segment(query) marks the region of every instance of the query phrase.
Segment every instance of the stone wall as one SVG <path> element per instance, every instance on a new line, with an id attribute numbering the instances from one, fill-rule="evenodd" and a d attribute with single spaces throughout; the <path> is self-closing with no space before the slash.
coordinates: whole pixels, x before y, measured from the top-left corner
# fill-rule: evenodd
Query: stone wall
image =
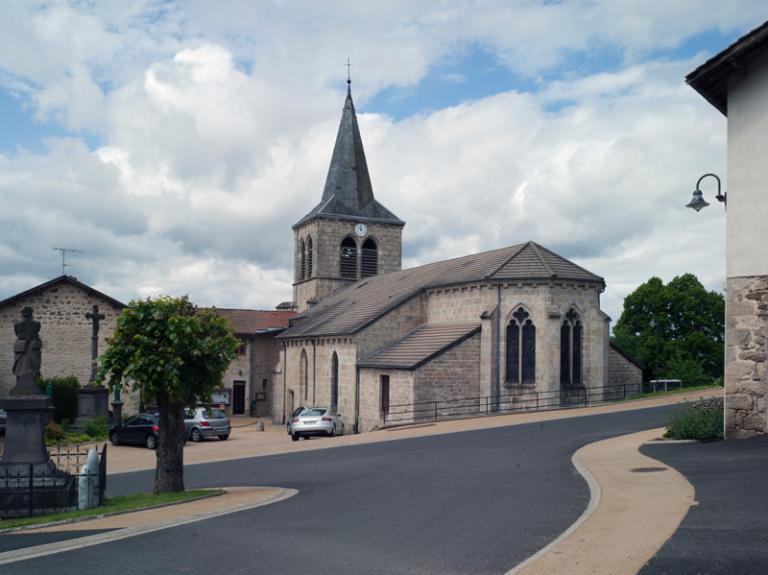
<path id="1" fill-rule="evenodd" d="M 414 398 L 416 403 L 433 401 L 440 402 L 449 402 L 462 399 L 477 398 L 481 395 L 480 390 L 480 353 L 481 337 L 478 333 L 433 359 L 414 371 Z M 456 411 L 455 405 L 438 410 L 438 415 L 462 415 Z M 469 405 L 462 401 L 462 405 L 467 405 L 467 411 L 477 411 L 478 405 Z"/>
<path id="2" fill-rule="evenodd" d="M 609 390 L 607 390 L 608 397 L 619 397 L 641 392 L 642 390 L 643 373 L 642 368 L 630 360 L 612 346 L 609 346 L 608 355 L 608 382 Z"/>
<path id="3" fill-rule="evenodd" d="M 46 377 L 76 376 L 81 386 L 88 385 L 91 371 L 91 345 L 92 323 L 84 314 L 91 312 L 93 305 L 98 305 L 100 313 L 105 314 L 105 319 L 101 320 L 99 335 L 99 355 L 107 349 L 107 340 L 114 332 L 116 320 L 122 311 L 120 307 L 67 281 L 62 281 L 1 307 L 0 310 L 0 397 L 5 397 L 15 384 L 15 378 L 12 372 L 13 358 L 13 344 L 16 339 L 12 321 L 20 318 L 21 309 L 27 305 L 33 308 L 35 319 L 41 322 L 41 338 L 43 342 L 41 376 Z M 123 412 L 129 414 L 137 412 L 139 407 L 138 393 L 122 392 Z"/>
<path id="4" fill-rule="evenodd" d="M 405 336 L 426 322 L 425 305 L 424 298 L 421 294 L 417 294 L 353 336 L 358 349 L 358 356 L 362 357 L 391 343 Z"/>
<path id="5" fill-rule="evenodd" d="M 725 424 L 727 436 L 739 438 L 765 434 L 768 430 L 768 418 L 766 408 L 766 399 L 768 395 L 768 385 L 766 375 L 766 358 L 768 351 L 766 344 L 768 313 L 768 275 L 744 278 L 728 278 L 726 291 L 725 380 Z"/>
<path id="6" fill-rule="evenodd" d="M 406 370 L 382 369 L 360 368 L 360 431 L 365 432 L 378 428 L 387 423 L 406 423 L 410 420 L 408 415 L 402 416 L 397 413 L 403 408 L 396 408 L 390 413 L 389 420 L 385 421 L 381 411 L 381 375 L 388 375 L 390 379 L 390 406 L 409 405 L 414 402 L 413 387 L 413 372 Z"/>
<path id="7" fill-rule="evenodd" d="M 397 225 L 366 222 L 368 229 L 368 236 L 359 239 L 354 233 L 354 228 L 358 221 L 316 219 L 306 223 L 294 231 L 294 300 L 300 312 L 307 308 L 307 299 L 318 300 L 338 288 L 348 285 L 349 281 L 340 279 L 339 260 L 340 244 L 345 237 L 351 237 L 357 243 L 358 279 L 360 275 L 360 268 L 362 243 L 370 237 L 376 242 L 378 249 L 378 273 L 387 273 L 401 269 L 402 226 Z M 311 236 L 313 244 L 313 272 L 312 277 L 302 280 L 300 276 L 300 249 L 301 241 L 306 242 Z"/>

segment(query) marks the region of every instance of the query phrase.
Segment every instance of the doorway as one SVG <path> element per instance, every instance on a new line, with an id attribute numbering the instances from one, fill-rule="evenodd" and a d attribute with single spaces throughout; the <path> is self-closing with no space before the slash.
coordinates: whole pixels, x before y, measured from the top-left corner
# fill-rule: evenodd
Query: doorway
<path id="1" fill-rule="evenodd" d="M 233 398 L 232 411 L 233 415 L 245 415 L 245 381 L 235 381 L 233 384 Z"/>

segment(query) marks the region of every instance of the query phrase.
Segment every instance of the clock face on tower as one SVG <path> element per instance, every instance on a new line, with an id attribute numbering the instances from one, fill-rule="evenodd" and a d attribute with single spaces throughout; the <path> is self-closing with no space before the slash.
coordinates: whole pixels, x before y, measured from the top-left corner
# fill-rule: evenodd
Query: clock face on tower
<path id="1" fill-rule="evenodd" d="M 359 223 L 355 226 L 354 230 L 355 234 L 359 237 L 364 237 L 367 233 L 367 227 L 364 223 Z"/>

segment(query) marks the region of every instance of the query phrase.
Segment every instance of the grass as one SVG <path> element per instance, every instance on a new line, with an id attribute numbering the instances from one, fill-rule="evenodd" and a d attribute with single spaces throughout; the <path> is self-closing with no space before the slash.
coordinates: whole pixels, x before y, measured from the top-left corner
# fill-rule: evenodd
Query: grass
<path id="1" fill-rule="evenodd" d="M 217 489 L 204 489 L 155 495 L 151 493 L 146 493 L 124 496 L 105 498 L 103 506 L 96 508 L 48 515 L 9 519 L 0 519 L 0 531 L 22 527 L 54 522 L 65 522 L 146 509 L 190 501 L 223 494 L 225 490 Z"/>
<path id="2" fill-rule="evenodd" d="M 649 398 L 672 395 L 679 394 L 683 394 L 697 391 L 701 391 L 719 388 L 722 389 L 722 386 L 712 385 L 702 385 L 698 386 L 683 387 L 682 389 L 676 389 L 667 391 L 651 392 L 645 392 L 628 396 L 627 400 L 645 399 Z"/>

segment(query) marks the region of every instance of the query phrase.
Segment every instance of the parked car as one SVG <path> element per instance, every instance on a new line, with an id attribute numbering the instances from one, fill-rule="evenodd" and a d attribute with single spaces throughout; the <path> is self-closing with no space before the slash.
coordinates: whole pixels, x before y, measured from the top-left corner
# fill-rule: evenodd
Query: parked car
<path id="1" fill-rule="evenodd" d="M 126 419 L 119 425 L 113 425 L 110 430 L 109 437 L 113 445 L 130 444 L 144 445 L 150 449 L 156 449 L 159 433 L 159 415 L 148 413 L 140 413 Z"/>
<path id="2" fill-rule="evenodd" d="M 203 407 L 192 408 L 186 411 L 185 418 L 185 428 L 190 439 L 196 443 L 207 437 L 217 437 L 221 440 L 225 440 L 229 437 L 231 430 L 230 422 L 225 413 L 220 410 Z"/>
<path id="3" fill-rule="evenodd" d="M 293 441 L 297 441 L 301 437 L 307 439 L 312 436 L 318 436 L 323 435 L 331 437 L 344 434 L 344 423 L 340 414 L 334 414 L 331 410 L 321 407 L 312 407 L 308 408 L 303 408 L 299 413 L 294 415 L 290 421 L 290 434 Z"/>
<path id="4" fill-rule="evenodd" d="M 6 427 L 7 421 L 7 413 L 4 409 L 0 409 L 0 433 L 5 434 Z"/>
<path id="5" fill-rule="evenodd" d="M 292 420 L 300 414 L 304 410 L 310 408 L 307 406 L 301 406 L 294 409 L 287 421 L 286 426 L 287 431 L 288 435 L 292 435 L 291 424 Z"/>

